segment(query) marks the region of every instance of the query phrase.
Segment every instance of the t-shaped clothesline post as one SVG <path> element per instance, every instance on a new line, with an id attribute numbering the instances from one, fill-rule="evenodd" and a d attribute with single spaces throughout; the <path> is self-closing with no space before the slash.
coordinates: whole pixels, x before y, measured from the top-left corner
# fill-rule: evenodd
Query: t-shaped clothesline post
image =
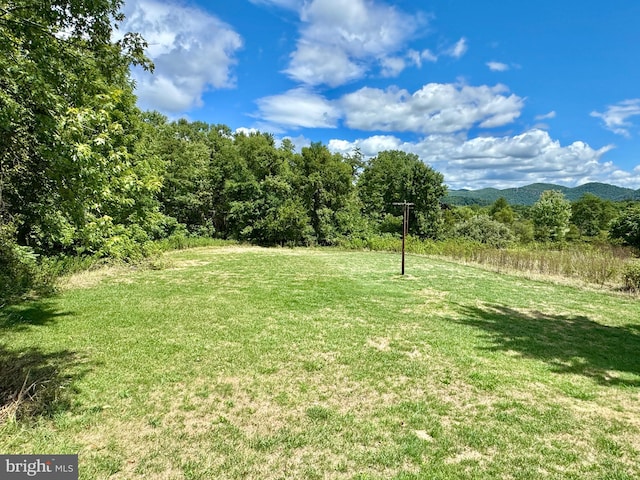
<path id="1" fill-rule="evenodd" d="M 403 221 L 402 244 L 402 258 L 401 275 L 405 275 L 405 239 L 408 233 L 409 215 L 409 211 L 410 207 L 414 206 L 414 203 L 410 203 L 406 201 L 400 202 L 394 202 L 392 205 L 403 206 Z"/>

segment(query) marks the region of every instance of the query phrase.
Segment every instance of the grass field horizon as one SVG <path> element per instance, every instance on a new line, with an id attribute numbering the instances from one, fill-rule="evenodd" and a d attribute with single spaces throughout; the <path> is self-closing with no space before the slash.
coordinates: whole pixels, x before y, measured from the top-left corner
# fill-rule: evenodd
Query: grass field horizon
<path id="1" fill-rule="evenodd" d="M 5 404 L 5 420 L 0 427 L 0 450 L 4 453 L 79 453 L 81 478 L 255 479 L 322 479 L 594 478 L 628 479 L 640 477 L 640 301 L 630 296 L 502 274 L 437 258 L 409 256 L 406 276 L 400 276 L 398 254 L 320 249 L 270 249 L 228 245 L 165 253 L 158 270 L 111 268 L 74 275 L 60 294 L 0 309 L 2 393 L 5 397 L 32 385 L 33 400 L 12 411 Z"/>

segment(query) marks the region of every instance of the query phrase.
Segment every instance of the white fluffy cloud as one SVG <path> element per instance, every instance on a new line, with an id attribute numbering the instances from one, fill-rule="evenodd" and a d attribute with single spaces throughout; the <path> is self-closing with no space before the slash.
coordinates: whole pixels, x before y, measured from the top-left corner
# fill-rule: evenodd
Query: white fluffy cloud
<path id="1" fill-rule="evenodd" d="M 400 57 L 387 57 L 380 60 L 382 71 L 382 75 L 385 77 L 396 77 L 404 70 L 406 66 L 406 62 L 404 58 Z"/>
<path id="2" fill-rule="evenodd" d="M 345 122 L 348 127 L 361 130 L 400 131 L 407 131 L 423 133 L 451 133 L 467 130 L 477 125 L 483 128 L 495 128 L 512 122 L 519 116 L 524 104 L 524 100 L 514 94 L 508 95 L 506 87 L 500 85 L 475 87 L 463 85 L 430 83 L 412 94 L 403 89 L 391 88 L 386 90 L 363 88 L 344 97 L 341 101 L 345 114 Z"/>
<path id="3" fill-rule="evenodd" d="M 290 78 L 304 85 L 314 87 L 320 86 L 337 87 L 363 78 L 372 70 L 384 77 L 396 77 L 409 66 L 421 67 L 423 62 L 437 62 L 440 55 L 460 59 L 468 50 L 468 41 L 464 36 L 452 45 L 441 47 L 436 54 L 428 49 L 421 50 L 407 49 L 407 45 L 427 24 L 427 16 L 421 13 L 410 15 L 381 0 L 273 0 L 250 0 L 253 4 L 273 6 L 292 10 L 298 14 L 301 24 L 295 50 L 291 53 L 289 65 L 284 71 Z"/>
<path id="4" fill-rule="evenodd" d="M 497 137 L 491 136 L 468 139 L 463 135 L 435 134 L 427 136 L 416 142 L 405 142 L 394 136 L 375 136 L 359 139 L 353 142 L 336 139 L 329 142 L 329 148 L 336 152 L 351 153 L 356 146 L 367 156 L 374 156 L 381 150 L 398 149 L 416 154 L 427 163 L 444 174 L 446 182 L 453 188 L 464 188 L 470 186 L 477 188 L 487 187 L 506 188 L 518 184 L 523 185 L 536 182 L 547 182 L 577 185 L 591 181 L 601 181 L 634 187 L 640 184 L 640 167 L 632 172 L 621 171 L 611 163 L 601 161 L 602 157 L 612 146 L 595 149 L 580 141 L 564 146 L 545 131 L 534 129 L 515 136 Z"/>
<path id="5" fill-rule="evenodd" d="M 519 116 L 524 104 L 523 99 L 513 94 L 508 94 L 507 88 L 502 85 L 476 87 L 464 85 L 430 83 L 412 94 L 406 90 L 395 87 L 384 90 L 366 87 L 332 101 L 318 94 L 303 88 L 291 90 L 283 94 L 258 99 L 259 112 L 254 116 L 271 125 L 292 128 L 335 127 L 342 120 L 347 127 L 367 131 L 387 131 L 425 133 L 452 133 L 466 131 L 474 127 L 491 128 L 503 126 L 512 122 Z"/>
<path id="6" fill-rule="evenodd" d="M 333 87 L 345 84 L 362 77 L 366 71 L 366 66 L 353 60 L 339 45 L 329 45 L 301 40 L 298 44 L 296 52 L 292 56 L 292 61 L 286 73 L 301 83 L 308 85 L 317 85 L 324 84 Z"/>
<path id="7" fill-rule="evenodd" d="M 623 101 L 615 105 L 610 105 L 604 113 L 592 112 L 591 116 L 600 118 L 604 121 L 606 128 L 617 134 L 627 137 L 631 136 L 629 129 L 634 125 L 627 120 L 631 117 L 640 115 L 640 99 L 632 99 Z"/>
<path id="8" fill-rule="evenodd" d="M 382 151 L 389 150 L 401 150 L 404 145 L 408 145 L 396 137 L 389 135 L 378 135 L 358 140 L 352 142 L 344 140 L 334 139 L 330 140 L 328 144 L 328 148 L 333 151 L 345 154 L 349 154 L 358 147 L 366 157 L 371 157 Z"/>
<path id="9" fill-rule="evenodd" d="M 405 14 L 393 7 L 379 2 L 363 0 L 313 0 L 302 3 L 291 0 L 253 0 L 257 3 L 267 3 L 298 10 L 302 24 L 299 39 L 289 65 L 285 72 L 293 79 L 306 85 L 327 85 L 333 87 L 361 78 L 375 65 L 381 68 L 383 75 L 396 75 L 405 68 L 405 63 L 399 54 L 406 43 L 414 34 L 421 22 L 418 17 Z"/>
<path id="10" fill-rule="evenodd" d="M 206 90 L 233 87 L 235 82 L 231 69 L 235 63 L 234 54 L 244 45 L 241 37 L 231 27 L 215 17 L 199 9 L 172 2 L 163 2 L 156 0 L 134 0 L 126 3 L 124 11 L 127 17 L 122 30 L 140 32 L 149 44 L 148 54 L 155 63 L 156 69 L 153 75 L 137 70 L 133 71 L 137 87 L 136 91 L 142 108 L 154 108 L 169 113 L 180 113 L 202 104 L 202 95 Z"/>
<path id="11" fill-rule="evenodd" d="M 257 101 L 260 113 L 259 117 L 262 121 L 275 126 L 276 130 L 280 126 L 294 128 L 331 128 L 335 127 L 340 116 L 340 111 L 334 104 L 321 96 L 302 88 L 297 88 L 282 94 L 262 98 Z"/>

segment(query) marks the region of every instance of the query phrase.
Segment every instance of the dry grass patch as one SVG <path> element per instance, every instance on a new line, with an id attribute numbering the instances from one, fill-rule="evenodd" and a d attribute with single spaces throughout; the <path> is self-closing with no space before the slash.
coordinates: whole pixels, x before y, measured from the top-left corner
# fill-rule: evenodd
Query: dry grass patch
<path id="1" fill-rule="evenodd" d="M 452 457 L 448 457 L 445 461 L 446 464 L 459 464 L 465 462 L 471 462 L 476 463 L 482 465 L 482 464 L 486 465 L 490 461 L 492 460 L 496 452 L 494 451 L 487 453 L 480 452 L 469 448 L 464 448 L 464 449 L 456 453 Z"/>
<path id="2" fill-rule="evenodd" d="M 387 338 L 376 338 L 374 339 L 370 339 L 366 342 L 368 346 L 380 351 L 389 351 L 390 349 L 390 340 Z"/>
<path id="3" fill-rule="evenodd" d="M 174 261 L 169 269 L 170 270 L 180 270 L 195 267 L 200 267 L 205 266 L 211 264 L 211 261 L 201 260 L 190 259 L 188 260 Z"/>
<path id="4" fill-rule="evenodd" d="M 130 267 L 120 266 L 108 266 L 93 270 L 83 271 L 61 279 L 60 284 L 61 291 L 76 289 L 85 289 L 95 287 L 107 279 L 116 279 L 120 282 L 125 283 L 133 283 L 133 281 L 124 275 L 130 271 Z"/>

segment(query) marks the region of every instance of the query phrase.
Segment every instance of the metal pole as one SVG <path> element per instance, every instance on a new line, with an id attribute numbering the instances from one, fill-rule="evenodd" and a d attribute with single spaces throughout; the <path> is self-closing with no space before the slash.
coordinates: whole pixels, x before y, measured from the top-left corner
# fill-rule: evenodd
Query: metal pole
<path id="1" fill-rule="evenodd" d="M 392 205 L 403 205 L 403 217 L 402 240 L 402 256 L 401 271 L 401 275 L 405 275 L 405 239 L 408 234 L 409 212 L 409 208 L 415 204 L 409 203 L 405 201 L 401 203 L 397 202 Z"/>
<path id="2" fill-rule="evenodd" d="M 408 206 L 405 201 L 405 203 L 403 206 L 403 225 L 402 248 L 402 260 L 401 275 L 405 275 L 405 241 L 407 233 L 408 208 Z"/>

